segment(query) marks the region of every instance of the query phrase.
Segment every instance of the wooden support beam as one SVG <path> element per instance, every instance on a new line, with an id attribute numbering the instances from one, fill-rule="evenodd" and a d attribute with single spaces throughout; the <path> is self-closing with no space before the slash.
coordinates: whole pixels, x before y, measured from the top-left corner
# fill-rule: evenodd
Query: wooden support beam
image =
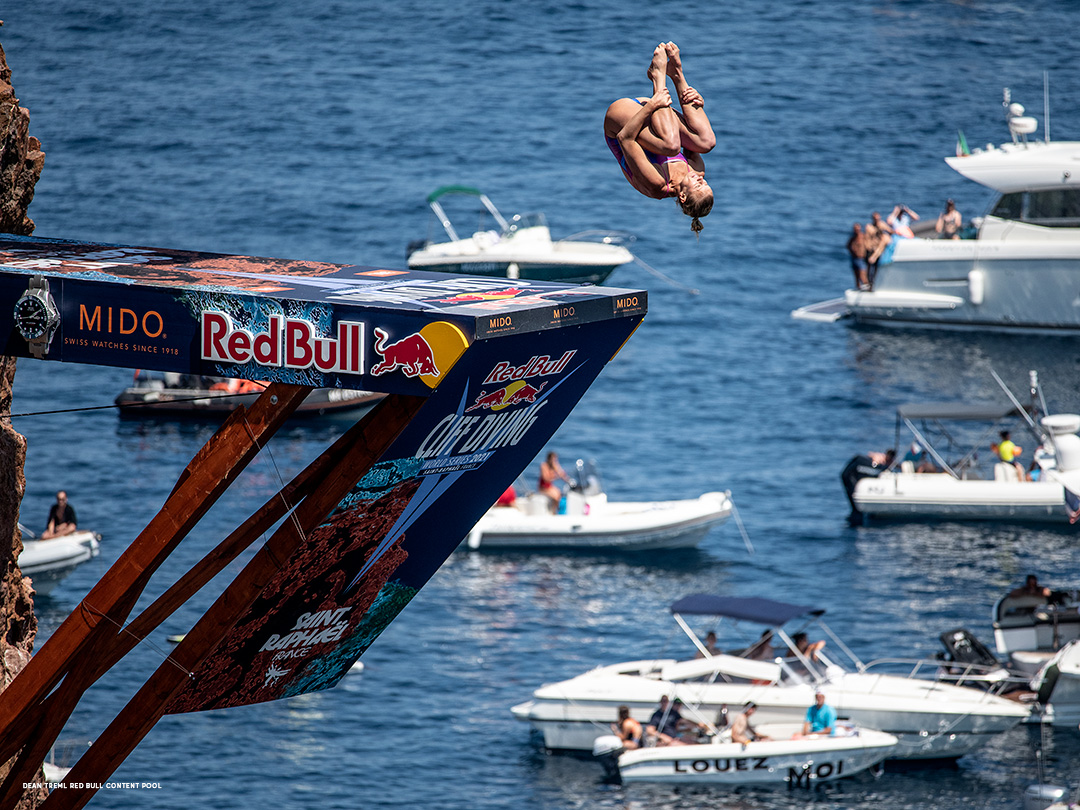
<path id="1" fill-rule="evenodd" d="M 63 679 L 70 676 L 81 660 L 92 660 L 92 653 L 125 622 L 149 578 L 311 391 L 309 387 L 273 383 L 249 409 L 238 408 L 191 461 L 173 492 L 150 524 L 123 553 L 95 587 L 0 696 L 0 740 L 17 734 L 18 724 Z M 61 727 L 89 682 L 84 676 L 72 678 L 53 703 Z M 10 772 L 2 790 L 0 806 L 9 806 L 8 801 L 33 774 L 30 751 Z M 31 748 L 37 749 L 59 722 L 54 717 L 45 729 L 39 724 L 30 736 L 38 742 Z M 95 669 L 89 663 L 83 671 Z"/>
<path id="2" fill-rule="evenodd" d="M 217 575 L 253 542 L 320 484 L 322 476 L 337 463 L 367 427 L 372 416 L 370 411 L 279 492 L 274 495 L 257 511 L 114 637 L 111 647 L 101 651 L 79 669 L 91 676 L 91 683 L 98 679 L 144 639 L 169 616 Z M 50 695 L 23 715 L 7 738 L 0 740 L 0 762 L 6 762 L 23 747 L 45 714 L 56 714 L 59 710 L 54 703 L 59 691 L 54 690 Z"/>
<path id="3" fill-rule="evenodd" d="M 207 660 L 262 591 L 305 540 L 307 534 L 319 525 L 389 447 L 425 402 L 422 398 L 392 394 L 377 406 L 370 428 L 322 479 L 320 487 L 295 508 L 292 519 L 284 522 L 177 647 L 169 661 L 162 664 L 74 766 L 65 780 L 65 786 L 54 791 L 42 806 L 46 810 L 73 810 L 84 807 L 97 790 L 84 785 L 103 784 L 163 715 L 169 703 L 187 685 L 190 673 Z"/>

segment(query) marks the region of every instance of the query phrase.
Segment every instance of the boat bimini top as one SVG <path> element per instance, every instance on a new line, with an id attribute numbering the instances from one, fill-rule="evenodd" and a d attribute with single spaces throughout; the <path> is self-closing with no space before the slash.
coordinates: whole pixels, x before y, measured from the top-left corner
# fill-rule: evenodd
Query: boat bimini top
<path id="1" fill-rule="evenodd" d="M 778 627 L 793 619 L 805 616 L 819 617 L 826 611 L 806 606 L 794 605 L 758 597 L 727 597 L 701 593 L 687 596 L 672 604 L 671 609 L 672 614 L 707 615 L 749 621 L 773 627 Z"/>

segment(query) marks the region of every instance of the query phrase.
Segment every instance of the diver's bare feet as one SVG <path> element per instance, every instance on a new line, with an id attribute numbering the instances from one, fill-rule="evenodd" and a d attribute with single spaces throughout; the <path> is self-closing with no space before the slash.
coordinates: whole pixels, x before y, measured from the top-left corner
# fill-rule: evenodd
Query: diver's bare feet
<path id="1" fill-rule="evenodd" d="M 664 85 L 668 67 L 668 56 L 665 44 L 661 43 L 654 51 L 651 63 L 647 71 L 647 76 L 654 86 L 654 94 Z"/>
<path id="2" fill-rule="evenodd" d="M 674 79 L 682 73 L 681 55 L 678 46 L 673 42 L 668 41 L 664 46 L 667 55 L 668 63 L 666 67 L 667 75 Z"/>

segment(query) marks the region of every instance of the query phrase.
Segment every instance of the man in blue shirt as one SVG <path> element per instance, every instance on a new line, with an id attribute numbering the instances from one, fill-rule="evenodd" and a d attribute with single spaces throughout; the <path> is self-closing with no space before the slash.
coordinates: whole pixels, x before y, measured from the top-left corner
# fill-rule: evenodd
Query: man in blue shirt
<path id="1" fill-rule="evenodd" d="M 834 709 L 825 703 L 825 696 L 820 690 L 815 693 L 815 705 L 811 706 L 807 711 L 803 729 L 803 736 L 815 735 L 820 736 L 827 736 L 833 733 L 838 715 Z"/>

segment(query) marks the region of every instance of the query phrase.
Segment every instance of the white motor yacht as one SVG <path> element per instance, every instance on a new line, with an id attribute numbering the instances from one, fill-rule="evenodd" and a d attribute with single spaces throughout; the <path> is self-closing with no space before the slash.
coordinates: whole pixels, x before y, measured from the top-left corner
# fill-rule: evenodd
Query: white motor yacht
<path id="1" fill-rule="evenodd" d="M 970 150 L 960 146 L 957 156 L 944 158 L 949 166 L 965 177 L 1000 193 L 986 217 L 966 224 L 960 239 L 941 239 L 932 227 L 925 236 L 897 238 L 891 262 L 880 264 L 870 290 L 847 289 L 843 297 L 797 309 L 791 314 L 797 318 L 830 322 L 851 315 L 856 322 L 881 325 L 1010 330 L 1064 333 L 1080 331 L 1080 171 L 1080 141 L 1028 140 L 1038 127 L 1037 119 L 1025 115 L 1022 105 L 1011 103 L 1006 88 L 1005 111 L 1011 142 Z"/>
<path id="2" fill-rule="evenodd" d="M 984 690 L 940 682 L 935 677 L 940 662 L 862 662 L 820 620 L 824 610 L 765 599 L 694 594 L 671 605 L 674 618 L 699 654 L 699 658 L 638 660 L 598 667 L 568 680 L 542 686 L 534 692 L 531 700 L 513 707 L 512 713 L 541 732 L 547 749 L 590 751 L 597 736 L 610 733 L 609 726 L 624 704 L 640 722 L 647 723 L 662 696 L 682 699 L 685 717 L 710 723 L 722 709 L 736 712 L 749 702 L 757 703 L 756 720 L 761 723 L 802 722 L 818 688 L 842 720 L 897 736 L 899 743 L 889 758 L 957 758 L 1029 717 L 1029 708 Z M 731 620 L 734 629 L 744 622 L 767 631 L 785 648 L 775 654 L 762 651 L 767 635 L 750 634 L 763 642 L 729 654 L 710 654 L 683 617 L 696 615 Z M 827 634 L 836 651 L 820 649 L 807 656 L 782 626 L 798 620 Z M 841 666 L 842 656 L 851 666 Z"/>
<path id="3" fill-rule="evenodd" d="M 600 284 L 620 265 L 634 261 L 634 255 L 622 244 L 633 240 L 629 234 L 613 231 L 592 231 L 575 234 L 554 242 L 542 213 L 515 215 L 508 221 L 485 194 L 476 189 L 463 186 L 446 186 L 438 189 L 426 198 L 436 219 L 447 233 L 448 241 L 417 240 L 408 246 L 407 262 L 409 269 L 499 277 Z M 494 222 L 494 228 L 479 229 L 468 236 L 459 236 L 441 204 L 447 195 L 460 195 L 477 198 Z"/>
<path id="4" fill-rule="evenodd" d="M 57 538 L 42 540 L 20 524 L 23 541 L 23 549 L 19 556 L 18 564 L 23 575 L 31 578 L 35 592 L 39 595 L 47 595 L 58 583 L 78 566 L 98 556 L 101 534 L 82 530 Z"/>

